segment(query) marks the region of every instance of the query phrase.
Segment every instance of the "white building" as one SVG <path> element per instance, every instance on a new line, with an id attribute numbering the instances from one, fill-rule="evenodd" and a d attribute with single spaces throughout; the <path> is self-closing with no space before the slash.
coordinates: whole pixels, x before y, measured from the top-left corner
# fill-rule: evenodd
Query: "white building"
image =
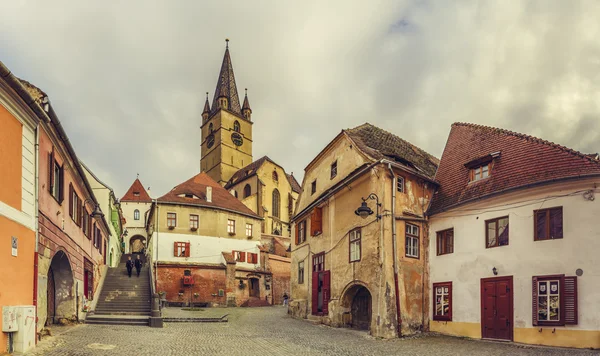
<path id="1" fill-rule="evenodd" d="M 600 180 L 600 162 L 597 158 L 533 137 L 495 128 L 460 123 L 453 125 L 436 177 L 441 186 L 435 196 L 430 209 L 430 252 L 431 330 L 447 334 L 479 338 L 508 340 L 522 343 L 569 347 L 600 348 L 600 309 L 596 306 L 600 296 L 600 277 L 596 254 L 600 247 L 600 232 L 597 228 L 597 220 L 600 213 L 600 202 L 594 200 Z"/>
<path id="2" fill-rule="evenodd" d="M 152 205 L 152 200 L 148 193 L 138 178 L 136 179 L 126 193 L 120 200 L 122 213 L 125 220 L 124 230 L 124 250 L 126 254 L 135 253 L 140 252 L 147 247 L 147 241 L 148 237 L 146 229 L 146 221 Z"/>

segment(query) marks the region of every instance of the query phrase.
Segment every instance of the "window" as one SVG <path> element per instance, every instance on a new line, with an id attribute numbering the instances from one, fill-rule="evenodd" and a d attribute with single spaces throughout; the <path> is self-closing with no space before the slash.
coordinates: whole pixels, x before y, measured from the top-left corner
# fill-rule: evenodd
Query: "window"
<path id="1" fill-rule="evenodd" d="M 55 160 L 54 151 L 50 151 L 48 158 L 48 173 L 49 177 L 48 188 L 50 193 L 60 205 L 62 203 L 64 195 L 63 189 L 64 183 L 64 174 L 63 167 L 59 165 L 57 161 Z"/>
<path id="2" fill-rule="evenodd" d="M 243 195 L 244 198 L 249 197 L 251 194 L 251 186 L 248 184 L 246 184 L 244 188 Z"/>
<path id="3" fill-rule="evenodd" d="M 213 123 L 210 123 L 209 126 L 209 133 L 212 133 L 213 131 Z"/>
<path id="4" fill-rule="evenodd" d="M 441 255 L 453 253 L 453 244 L 454 246 L 453 238 L 454 236 L 453 229 L 448 229 L 443 231 L 437 232 L 437 255 Z"/>
<path id="5" fill-rule="evenodd" d="M 336 161 L 331 164 L 330 179 L 332 179 L 336 177 L 337 175 L 337 161 Z"/>
<path id="6" fill-rule="evenodd" d="M 76 193 L 72 184 L 70 182 L 69 187 L 69 214 L 73 221 L 79 226 L 81 225 L 81 217 L 82 213 L 81 201 L 79 197 Z"/>
<path id="7" fill-rule="evenodd" d="M 406 246 L 405 253 L 407 257 L 419 258 L 419 248 L 420 244 L 419 233 L 419 227 L 415 225 L 409 224 L 407 222 L 405 232 L 406 242 Z"/>
<path id="8" fill-rule="evenodd" d="M 563 238 L 563 214 L 562 207 L 556 207 L 552 208 L 544 209 L 534 211 L 534 240 L 537 241 L 541 240 L 558 239 Z"/>
<path id="9" fill-rule="evenodd" d="M 100 229 L 98 227 L 94 222 L 93 233 L 94 237 L 93 242 L 94 248 L 95 246 L 98 250 L 100 247 L 100 242 L 102 238 Z"/>
<path id="10" fill-rule="evenodd" d="M 230 234 L 235 234 L 235 220 L 228 219 L 227 226 L 227 232 Z"/>
<path id="11" fill-rule="evenodd" d="M 252 237 L 252 224 L 248 224 L 247 222 L 246 227 L 246 236 L 248 237 Z"/>
<path id="12" fill-rule="evenodd" d="M 272 216 L 277 217 L 275 218 L 280 218 L 280 194 L 278 190 L 274 189 L 272 193 Z"/>
<path id="13" fill-rule="evenodd" d="M 316 186 L 317 182 L 315 179 L 311 184 L 311 195 L 313 195 L 316 191 Z"/>
<path id="14" fill-rule="evenodd" d="M 190 229 L 194 231 L 195 231 L 198 229 L 199 223 L 199 217 L 198 215 L 190 214 L 189 219 L 190 217 Z"/>
<path id="15" fill-rule="evenodd" d="M 397 179 L 397 191 L 401 193 L 403 193 L 405 192 L 404 181 L 404 177 L 400 176 L 398 176 Z"/>
<path id="16" fill-rule="evenodd" d="M 88 212 L 84 208 L 83 212 L 82 221 L 82 228 L 83 232 L 86 237 L 90 238 L 90 217 Z"/>
<path id="17" fill-rule="evenodd" d="M 273 171 L 272 173 L 272 177 L 273 181 L 278 182 L 278 175 L 276 171 Z"/>
<path id="18" fill-rule="evenodd" d="M 238 121 L 235 121 L 233 127 L 234 131 L 236 132 L 240 132 L 240 125 Z"/>
<path id="19" fill-rule="evenodd" d="M 233 250 L 232 253 L 233 257 L 236 262 L 245 262 L 246 258 L 246 254 L 245 252 L 237 251 Z"/>
<path id="20" fill-rule="evenodd" d="M 433 319 L 443 321 L 452 321 L 452 282 L 446 282 L 444 283 L 433 283 L 433 304 Z"/>
<path id="21" fill-rule="evenodd" d="M 298 264 L 298 284 L 303 284 L 304 282 L 304 261 L 299 261 Z"/>
<path id="22" fill-rule="evenodd" d="M 176 227 L 176 213 L 167 213 L 167 225 L 169 229 L 174 229 L 172 228 Z"/>
<path id="23" fill-rule="evenodd" d="M 477 181 L 486 178 L 490 176 L 490 167 L 489 163 L 483 165 L 472 168 L 471 167 L 470 174 L 470 181 Z"/>
<path id="24" fill-rule="evenodd" d="M 190 255 L 190 243 L 188 242 L 174 242 L 174 256 L 177 257 L 189 257 Z"/>
<path id="25" fill-rule="evenodd" d="M 257 264 L 258 262 L 258 254 L 254 253 L 247 253 L 247 261 L 245 262 L 252 264 Z"/>
<path id="26" fill-rule="evenodd" d="M 325 255 L 324 253 L 320 253 L 313 256 L 313 272 L 320 272 L 324 271 L 324 259 Z"/>
<path id="27" fill-rule="evenodd" d="M 352 262 L 361 261 L 361 229 L 356 229 L 349 232 L 349 261 Z"/>
<path id="28" fill-rule="evenodd" d="M 135 211 L 134 209 L 134 220 L 140 220 L 140 212 L 137 208 Z"/>
<path id="29" fill-rule="evenodd" d="M 311 236 L 316 236 L 322 233 L 322 208 L 318 207 L 315 207 L 311 215 Z"/>
<path id="30" fill-rule="evenodd" d="M 508 245 L 509 241 L 509 216 L 488 220 L 486 222 L 486 248 L 490 248 L 495 247 Z"/>
<path id="31" fill-rule="evenodd" d="M 298 245 L 306 241 L 306 219 L 302 221 L 298 222 L 296 227 L 297 231 L 296 236 L 296 245 Z"/>
<path id="32" fill-rule="evenodd" d="M 572 277 L 561 275 L 552 275 L 550 276 L 536 276 L 532 278 L 532 282 L 533 291 L 532 295 L 533 299 L 533 325 L 548 326 L 577 325 L 578 321 L 577 284 L 577 277 Z"/>
<path id="33" fill-rule="evenodd" d="M 135 191 L 133 194 L 135 197 L 139 197 L 140 196 L 140 192 Z"/>

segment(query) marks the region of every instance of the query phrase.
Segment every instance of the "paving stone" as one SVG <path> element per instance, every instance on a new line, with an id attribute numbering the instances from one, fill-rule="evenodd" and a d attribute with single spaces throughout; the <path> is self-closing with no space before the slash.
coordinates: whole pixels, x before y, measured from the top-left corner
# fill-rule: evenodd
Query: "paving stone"
<path id="1" fill-rule="evenodd" d="M 403 339 L 382 340 L 373 338 L 366 333 L 348 329 L 332 328 L 289 317 L 284 306 L 258 308 L 222 308 L 211 313 L 229 314 L 229 323 L 166 323 L 163 329 L 135 326 L 81 325 L 43 341 L 29 355 L 122 355 L 151 356 L 212 355 L 286 355 L 401 355 L 476 355 L 480 356 L 497 355 L 540 355 L 559 356 L 600 355 L 600 351 L 548 348 L 472 340 L 429 334 Z"/>

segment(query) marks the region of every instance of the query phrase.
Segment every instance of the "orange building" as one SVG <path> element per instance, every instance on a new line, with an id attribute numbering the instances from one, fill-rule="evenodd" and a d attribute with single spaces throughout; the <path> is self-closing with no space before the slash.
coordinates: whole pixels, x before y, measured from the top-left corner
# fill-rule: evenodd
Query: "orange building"
<path id="1" fill-rule="evenodd" d="M 34 288 L 34 267 L 36 236 L 35 232 L 36 210 L 35 202 L 36 194 L 35 183 L 36 161 L 35 146 L 37 135 L 38 118 L 28 105 L 24 92 L 18 92 L 19 86 L 18 79 L 11 75 L 0 61 L 0 161 L 4 169 L 0 177 L 0 271 L 0 308 L 19 305 L 35 305 Z M 9 333 L 2 332 L 0 336 L 0 353 L 8 351 L 13 346 L 9 341 Z M 33 340 L 29 343 L 28 348 L 34 347 Z M 4 329 L 1 318 L 0 329 Z"/>

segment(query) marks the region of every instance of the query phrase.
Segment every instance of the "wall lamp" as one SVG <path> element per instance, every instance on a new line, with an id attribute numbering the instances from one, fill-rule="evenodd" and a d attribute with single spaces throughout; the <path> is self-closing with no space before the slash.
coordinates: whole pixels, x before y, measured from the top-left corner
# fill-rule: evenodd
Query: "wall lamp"
<path id="1" fill-rule="evenodd" d="M 94 207 L 94 209 L 90 215 L 90 217 L 95 218 L 100 218 L 104 217 L 104 214 L 102 212 L 98 203 L 96 203 Z M 84 210 L 87 203 L 92 203 L 92 200 L 90 199 L 86 199 L 83 204 Z"/>
<path id="2" fill-rule="evenodd" d="M 381 219 L 381 216 L 379 210 L 382 204 L 380 203 L 377 195 L 373 193 L 372 193 L 366 198 L 361 198 L 362 200 L 361 206 L 357 209 L 355 210 L 355 214 L 359 216 L 364 219 L 373 214 L 374 213 L 367 203 L 367 200 L 371 199 L 376 201 L 376 216 L 377 220 Z"/>
<path id="3" fill-rule="evenodd" d="M 498 275 L 498 271 L 496 267 L 493 267 L 492 271 L 494 275 Z"/>

